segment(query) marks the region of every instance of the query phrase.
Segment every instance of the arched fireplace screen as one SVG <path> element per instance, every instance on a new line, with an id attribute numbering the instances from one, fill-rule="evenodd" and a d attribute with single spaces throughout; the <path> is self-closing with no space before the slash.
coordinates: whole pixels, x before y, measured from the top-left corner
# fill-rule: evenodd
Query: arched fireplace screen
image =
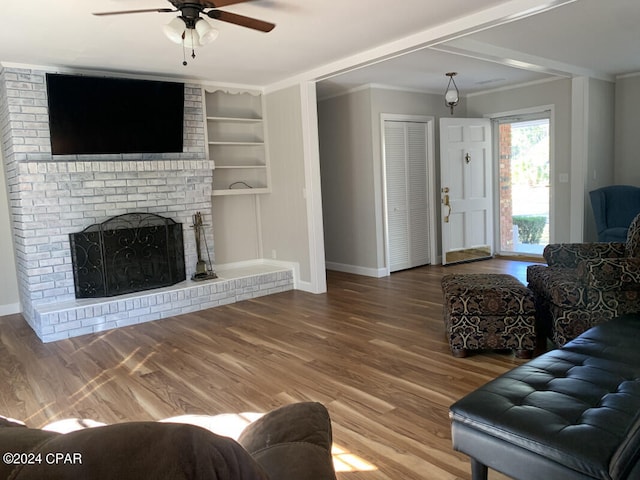
<path id="1" fill-rule="evenodd" d="M 107 297 L 172 285 L 186 279 L 182 225 L 170 219 L 149 213 L 129 213 L 114 217 L 100 224 L 91 225 L 81 232 L 69 234 L 75 286 L 75 298 Z"/>

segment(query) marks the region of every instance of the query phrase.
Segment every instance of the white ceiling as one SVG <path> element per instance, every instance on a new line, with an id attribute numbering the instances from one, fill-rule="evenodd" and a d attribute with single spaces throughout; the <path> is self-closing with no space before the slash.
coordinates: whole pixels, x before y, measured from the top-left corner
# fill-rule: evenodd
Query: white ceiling
<path id="1" fill-rule="evenodd" d="M 457 71 L 456 81 L 461 91 L 466 94 L 550 78 L 586 75 L 614 82 L 616 76 L 640 72 L 640 0 L 576 0 L 535 15 L 527 16 L 436 44 L 397 58 L 357 69 L 322 82 L 318 90 L 325 96 L 364 84 L 370 83 L 428 92 L 443 92 L 447 82 L 444 72 Z"/>
<path id="2" fill-rule="evenodd" d="M 100 70 L 200 80 L 221 83 L 268 87 L 286 83 L 291 77 L 308 80 L 321 79 L 318 95 L 330 95 L 343 89 L 371 83 L 425 91 L 441 91 L 446 84 L 445 71 L 458 71 L 458 84 L 463 94 L 560 75 L 566 76 L 587 74 L 611 80 L 615 75 L 640 71 L 640 0 L 404 0 L 397 2 L 378 0 L 255 0 L 221 9 L 261 19 L 277 24 L 271 33 L 263 33 L 225 23 L 208 20 L 221 33 L 213 43 L 196 50 L 197 57 L 184 66 L 182 48 L 166 39 L 161 28 L 176 14 L 155 12 L 103 17 L 94 16 L 91 12 L 172 7 L 166 0 L 29 0 L 0 0 L 0 62 L 7 64 L 50 66 L 74 70 Z"/>

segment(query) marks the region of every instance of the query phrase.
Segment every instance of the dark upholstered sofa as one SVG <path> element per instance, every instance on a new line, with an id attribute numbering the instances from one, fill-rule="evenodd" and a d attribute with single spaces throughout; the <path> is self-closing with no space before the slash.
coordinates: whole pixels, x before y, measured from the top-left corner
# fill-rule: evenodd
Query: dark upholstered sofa
<path id="1" fill-rule="evenodd" d="M 236 442 L 230 438 L 217 435 L 201 427 L 188 424 L 152 422 L 128 422 L 83 429 L 64 434 L 26 427 L 22 424 L 5 419 L 0 421 L 0 449 L 4 455 L 0 467 L 0 479 L 23 480 L 55 479 L 60 480 L 84 479 L 101 480 L 151 479 L 158 480 L 277 480 L 335 480 L 331 451 L 332 438 L 330 418 L 325 407 L 318 403 L 302 402 L 282 407 L 268 413 L 245 428 Z"/>
<path id="2" fill-rule="evenodd" d="M 506 373 L 466 396 L 451 406 L 453 448 L 471 456 L 473 480 L 486 480 L 488 467 L 519 480 L 635 480 L 640 479 L 640 315 L 626 315 L 596 326 L 570 342 Z"/>
<path id="3" fill-rule="evenodd" d="M 611 242 L 550 244 L 546 246 L 543 253 L 547 265 L 532 265 L 527 268 L 528 287 L 533 292 L 536 304 L 538 328 L 542 335 L 548 336 L 560 347 L 591 327 L 621 315 L 632 313 L 640 313 L 640 215 L 636 215 L 629 229 L 626 243 Z"/>

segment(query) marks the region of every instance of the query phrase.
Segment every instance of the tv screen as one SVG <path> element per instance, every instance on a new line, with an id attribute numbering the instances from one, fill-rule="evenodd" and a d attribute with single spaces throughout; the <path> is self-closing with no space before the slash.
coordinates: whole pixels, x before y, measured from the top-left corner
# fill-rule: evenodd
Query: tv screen
<path id="1" fill-rule="evenodd" d="M 184 85 L 180 83 L 116 78 L 53 74 L 46 74 L 52 155 L 151 153 L 183 152 L 183 146 Z"/>

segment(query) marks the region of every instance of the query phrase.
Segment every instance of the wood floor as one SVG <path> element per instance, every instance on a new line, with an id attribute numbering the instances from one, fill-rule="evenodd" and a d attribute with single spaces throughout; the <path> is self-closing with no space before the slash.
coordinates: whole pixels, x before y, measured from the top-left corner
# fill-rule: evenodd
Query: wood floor
<path id="1" fill-rule="evenodd" d="M 328 294 L 317 295 L 292 291 L 122 329 L 43 345 L 19 315 L 0 317 L 0 414 L 22 420 L 34 428 L 65 418 L 89 418 L 108 423 L 135 420 L 157 420 L 183 414 L 213 414 L 267 411 L 292 401 L 322 401 L 332 416 L 335 446 L 367 463 L 338 475 L 341 480 L 430 479 L 470 479 L 468 459 L 451 448 L 448 408 L 456 399 L 522 362 L 511 354 L 488 352 L 461 359 L 453 358 L 443 337 L 441 278 L 444 273 L 467 272 L 509 273 L 524 281 L 527 263 L 495 259 L 447 267 L 431 266 L 400 272 L 378 279 L 328 271 Z M 506 478 L 492 471 L 491 479 Z"/>

